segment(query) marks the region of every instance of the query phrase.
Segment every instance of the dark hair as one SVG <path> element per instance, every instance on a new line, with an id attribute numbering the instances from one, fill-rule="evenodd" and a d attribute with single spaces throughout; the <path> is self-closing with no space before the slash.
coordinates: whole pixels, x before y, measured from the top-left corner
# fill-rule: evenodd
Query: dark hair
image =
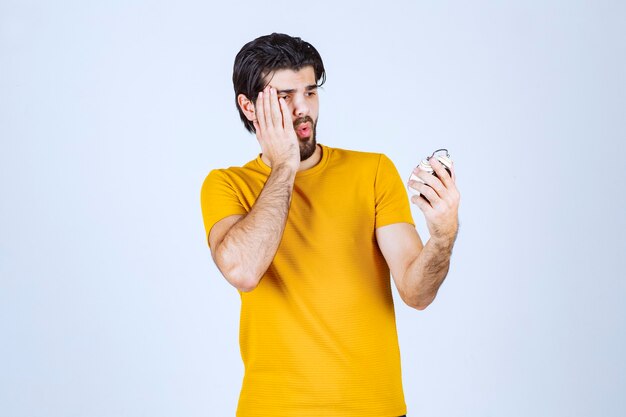
<path id="1" fill-rule="evenodd" d="M 317 86 L 323 85 L 326 79 L 325 71 L 321 57 L 316 49 L 310 44 L 297 37 L 292 37 L 285 34 L 273 33 L 269 35 L 262 36 L 244 45 L 235 58 L 233 73 L 233 82 L 235 93 L 235 100 L 240 117 L 249 132 L 255 133 L 253 123 L 247 119 L 237 102 L 238 95 L 243 94 L 254 103 L 258 95 L 266 86 L 265 77 L 276 70 L 290 69 L 296 71 L 306 66 L 312 66 L 314 70 Z"/>

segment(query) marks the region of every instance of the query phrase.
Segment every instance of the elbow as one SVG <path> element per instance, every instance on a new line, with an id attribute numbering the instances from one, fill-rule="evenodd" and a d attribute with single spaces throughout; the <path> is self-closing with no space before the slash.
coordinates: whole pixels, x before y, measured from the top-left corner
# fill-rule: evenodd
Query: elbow
<path id="1" fill-rule="evenodd" d="M 258 285 L 261 280 L 247 277 L 239 277 L 237 278 L 226 279 L 236 288 L 242 292 L 250 292 L 255 289 Z"/>
<path id="2" fill-rule="evenodd" d="M 258 285 L 265 271 L 259 271 L 259 265 L 255 264 L 256 259 L 246 255 L 245 250 L 242 250 L 241 245 L 231 239 L 228 234 L 219 241 L 213 242 L 211 249 L 211 254 L 215 264 L 227 282 L 241 292 L 249 292 L 255 289 Z"/>
<path id="3" fill-rule="evenodd" d="M 241 292 L 249 292 L 253 290 L 258 286 L 261 276 L 246 269 L 240 259 L 236 259 L 223 250 L 218 250 L 215 258 L 215 262 L 222 274 L 229 283 Z"/>
<path id="4" fill-rule="evenodd" d="M 417 310 L 422 311 L 426 309 L 434 300 L 436 296 L 436 295 L 419 297 L 420 296 L 409 298 L 405 298 L 404 301 L 408 306 Z"/>
<path id="5" fill-rule="evenodd" d="M 231 268 L 225 268 L 222 272 L 227 281 L 241 292 L 249 292 L 253 290 L 258 286 L 261 277 L 256 274 L 250 272 L 246 270 L 240 266 L 235 266 Z"/>
<path id="6" fill-rule="evenodd" d="M 413 308 L 417 310 L 422 311 L 426 309 L 430 304 L 431 303 L 426 303 L 428 304 L 415 304 L 411 306 Z"/>
<path id="7" fill-rule="evenodd" d="M 405 305 L 406 304 L 410 307 L 417 310 L 422 311 L 426 309 L 430 303 L 417 303 L 405 301 Z"/>

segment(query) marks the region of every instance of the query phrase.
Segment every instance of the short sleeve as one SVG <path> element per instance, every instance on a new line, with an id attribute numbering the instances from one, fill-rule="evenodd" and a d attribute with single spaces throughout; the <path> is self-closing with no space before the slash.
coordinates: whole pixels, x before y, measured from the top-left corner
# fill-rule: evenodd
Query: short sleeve
<path id="1" fill-rule="evenodd" d="M 381 154 L 379 161 L 375 182 L 375 228 L 395 223 L 408 223 L 415 226 L 411 212 L 407 192 L 403 182 L 396 168 L 391 160 L 386 156 Z"/>
<path id="2" fill-rule="evenodd" d="M 231 215 L 244 215 L 248 213 L 239 198 L 238 193 L 226 174 L 221 170 L 214 170 L 209 173 L 204 182 L 201 189 L 201 207 L 207 240 L 212 227 L 220 220 Z"/>

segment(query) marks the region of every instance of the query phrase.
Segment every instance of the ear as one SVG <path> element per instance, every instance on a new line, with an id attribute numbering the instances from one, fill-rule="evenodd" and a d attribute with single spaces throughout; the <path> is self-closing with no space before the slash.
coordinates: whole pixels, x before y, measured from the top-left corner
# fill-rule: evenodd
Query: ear
<path id="1" fill-rule="evenodd" d="M 256 116 L 254 103 L 247 98 L 244 94 L 239 94 L 237 97 L 237 102 L 242 111 L 248 120 L 252 121 L 256 120 Z"/>

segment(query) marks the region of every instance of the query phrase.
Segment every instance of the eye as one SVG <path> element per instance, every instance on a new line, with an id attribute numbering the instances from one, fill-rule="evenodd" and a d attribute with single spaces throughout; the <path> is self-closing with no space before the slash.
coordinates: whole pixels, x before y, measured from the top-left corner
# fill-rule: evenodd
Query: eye
<path id="1" fill-rule="evenodd" d="M 312 96 L 316 95 L 316 92 L 314 91 L 310 91 L 305 94 L 308 96 Z"/>
<path id="2" fill-rule="evenodd" d="M 279 95 L 279 98 L 283 98 L 286 101 L 288 101 L 290 97 L 289 95 Z"/>

